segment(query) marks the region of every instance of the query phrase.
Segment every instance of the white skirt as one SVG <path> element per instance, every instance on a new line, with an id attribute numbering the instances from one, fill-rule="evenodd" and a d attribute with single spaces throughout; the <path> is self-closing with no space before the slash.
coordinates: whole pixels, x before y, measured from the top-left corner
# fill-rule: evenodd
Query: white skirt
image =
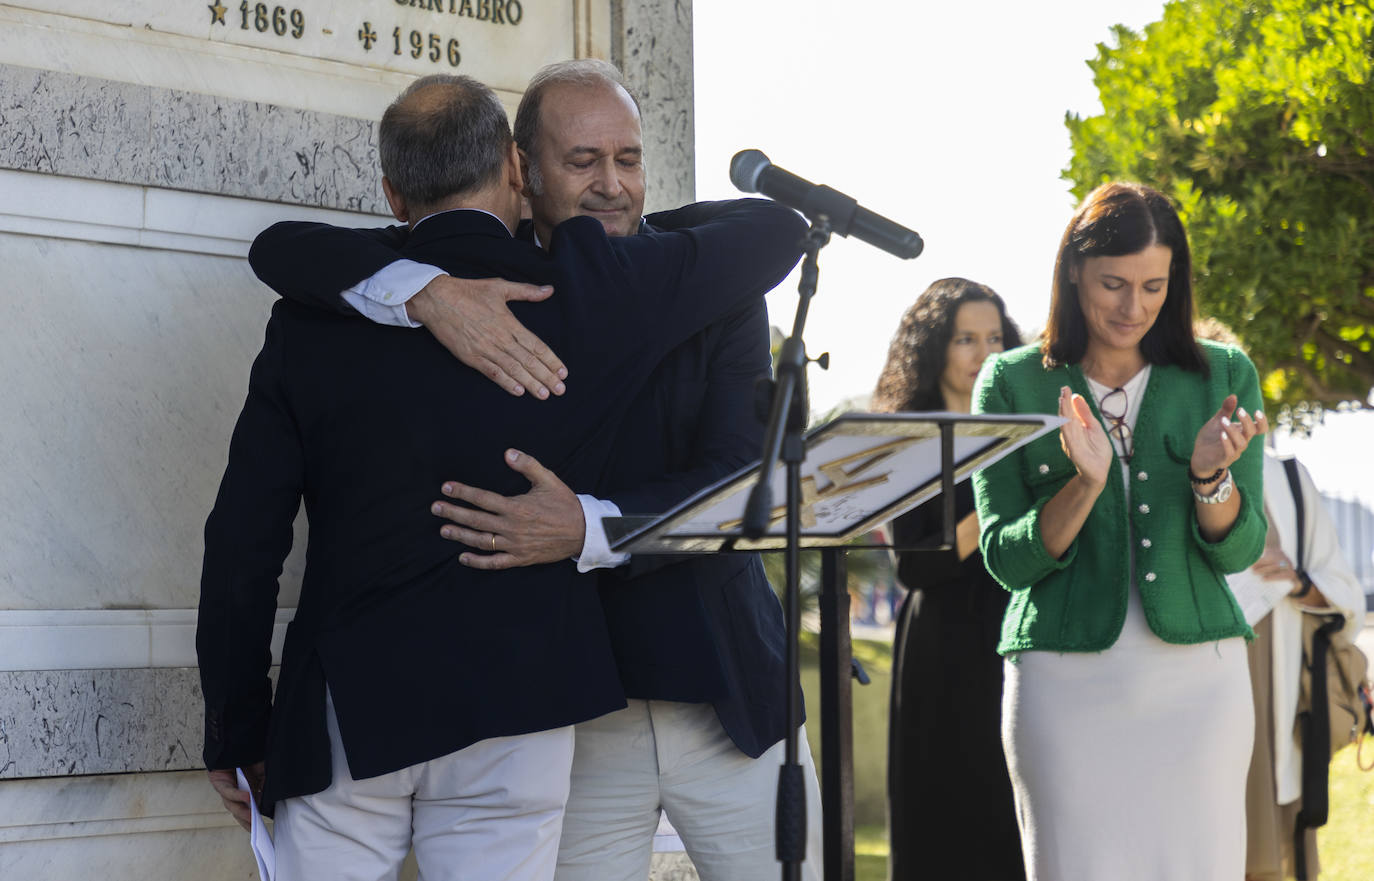
<path id="1" fill-rule="evenodd" d="M 1017 807 L 1028 881 L 1160 881 L 1164 879 L 1242 881 L 1246 856 L 1245 790 L 1254 726 L 1245 642 L 1241 637 L 1189 646 L 1167 644 L 1149 631 L 1137 591 L 1133 588 L 1120 640 L 1103 653 L 1024 652 L 1004 665 L 1003 739 Z"/>

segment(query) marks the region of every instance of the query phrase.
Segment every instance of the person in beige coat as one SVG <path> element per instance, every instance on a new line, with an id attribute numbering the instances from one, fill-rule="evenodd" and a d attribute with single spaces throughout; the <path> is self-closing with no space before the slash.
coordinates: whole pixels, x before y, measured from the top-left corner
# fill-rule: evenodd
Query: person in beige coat
<path id="1" fill-rule="evenodd" d="M 1231 589 L 1257 636 L 1248 649 L 1256 717 L 1254 750 L 1247 782 L 1247 881 L 1273 881 L 1294 875 L 1293 833 L 1296 816 L 1301 805 L 1301 746 L 1295 733 L 1302 651 L 1302 615 L 1342 613 L 1346 620 L 1344 633 L 1353 640 L 1363 624 L 1365 600 L 1360 584 L 1340 548 L 1331 518 L 1307 470 L 1299 463 L 1297 468 L 1304 509 L 1304 562 L 1313 587 L 1305 593 L 1297 573 L 1298 541 L 1295 502 L 1281 457 L 1266 448 L 1264 460 L 1264 501 L 1269 527 L 1264 554 L 1248 569 L 1228 577 Z M 1308 878 L 1316 878 L 1319 867 L 1314 830 L 1306 830 Z"/>

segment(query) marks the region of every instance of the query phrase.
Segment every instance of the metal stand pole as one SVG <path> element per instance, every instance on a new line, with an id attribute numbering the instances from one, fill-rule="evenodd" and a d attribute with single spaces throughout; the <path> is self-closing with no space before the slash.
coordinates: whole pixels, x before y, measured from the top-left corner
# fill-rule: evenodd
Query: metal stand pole
<path id="1" fill-rule="evenodd" d="M 822 553 L 820 658 L 821 736 L 821 780 L 823 815 L 824 881 L 853 881 L 855 876 L 853 811 L 854 807 L 852 699 L 853 666 L 850 627 L 850 595 L 847 588 L 846 549 L 839 547 L 825 549 Z"/>
<path id="2" fill-rule="evenodd" d="M 799 286 L 799 300 L 791 336 L 784 342 L 777 367 L 777 378 L 758 480 L 746 504 L 743 531 L 748 538 L 762 537 L 772 521 L 771 477 L 778 460 L 786 462 L 786 618 L 788 623 L 785 760 L 779 774 L 775 840 L 783 881 L 800 881 L 800 869 L 805 857 L 807 811 L 803 771 L 798 758 L 797 730 L 801 723 L 800 703 L 796 685 L 799 678 L 800 591 L 799 580 L 801 478 L 800 472 L 804 457 L 803 434 L 807 419 L 805 368 L 808 361 L 802 336 L 809 304 L 817 288 L 819 251 L 830 239 L 831 225 L 823 214 L 814 220 L 803 243 L 804 255 Z"/>

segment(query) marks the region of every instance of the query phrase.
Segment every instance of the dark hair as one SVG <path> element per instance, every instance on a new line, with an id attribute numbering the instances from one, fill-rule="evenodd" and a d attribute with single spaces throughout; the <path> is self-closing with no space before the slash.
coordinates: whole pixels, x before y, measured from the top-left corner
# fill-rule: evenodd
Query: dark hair
<path id="1" fill-rule="evenodd" d="M 1186 233 L 1178 214 L 1163 194 L 1137 183 L 1109 182 L 1094 189 L 1083 201 L 1063 234 L 1056 262 L 1050 312 L 1040 347 L 1046 369 L 1079 362 L 1087 350 L 1088 332 L 1073 276 L 1086 257 L 1134 255 L 1157 243 L 1172 251 L 1166 299 L 1157 317 L 1139 344 L 1142 356 L 1149 364 L 1169 364 L 1207 374 L 1207 362 L 1193 335 L 1193 304 L 1190 254 Z"/>
<path id="2" fill-rule="evenodd" d="M 887 360 L 876 387 L 871 408 L 879 412 L 943 410 L 945 406 L 939 383 L 947 364 L 947 354 L 959 307 L 969 302 L 991 302 L 1001 315 L 1004 349 L 1021 346 L 1020 331 L 1008 315 L 1002 298 L 989 287 L 963 278 L 945 278 L 932 283 L 904 313 L 891 342 Z"/>
<path id="3" fill-rule="evenodd" d="M 533 164 L 536 157 L 536 148 L 541 121 L 541 106 L 544 94 L 548 89 L 561 84 L 620 87 L 628 94 L 638 114 L 640 110 L 639 100 L 627 86 L 620 70 L 612 64 L 600 59 L 588 58 L 551 63 L 539 69 L 529 82 L 518 106 L 514 127 L 515 141 Z"/>
<path id="4" fill-rule="evenodd" d="M 508 117 L 493 90 L 468 76 L 437 74 L 417 79 L 398 96 L 385 111 L 379 127 L 379 150 L 382 169 L 397 194 L 418 205 L 431 205 L 452 196 L 478 190 L 498 180 L 504 169 L 511 138 Z"/>

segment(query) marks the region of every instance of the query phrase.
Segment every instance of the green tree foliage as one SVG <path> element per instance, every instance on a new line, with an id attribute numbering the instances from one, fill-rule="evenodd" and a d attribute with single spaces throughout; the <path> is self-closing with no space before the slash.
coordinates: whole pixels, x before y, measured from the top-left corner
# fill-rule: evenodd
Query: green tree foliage
<path id="1" fill-rule="evenodd" d="M 1236 331 L 1260 368 L 1266 397 L 1278 403 L 1366 400 L 1374 383 L 1374 81 L 1374 0 L 1180 0 L 1166 4 L 1162 18 L 1139 34 L 1118 25 L 1113 46 L 1099 44 L 1096 58 L 1089 61 L 1105 112 L 1095 117 L 1067 116 L 1074 154 L 1065 175 L 1080 198 L 1100 182 L 1115 178 L 1134 179 L 1159 188 L 1176 200 L 1190 232 L 1199 312 L 1222 320 Z"/>

